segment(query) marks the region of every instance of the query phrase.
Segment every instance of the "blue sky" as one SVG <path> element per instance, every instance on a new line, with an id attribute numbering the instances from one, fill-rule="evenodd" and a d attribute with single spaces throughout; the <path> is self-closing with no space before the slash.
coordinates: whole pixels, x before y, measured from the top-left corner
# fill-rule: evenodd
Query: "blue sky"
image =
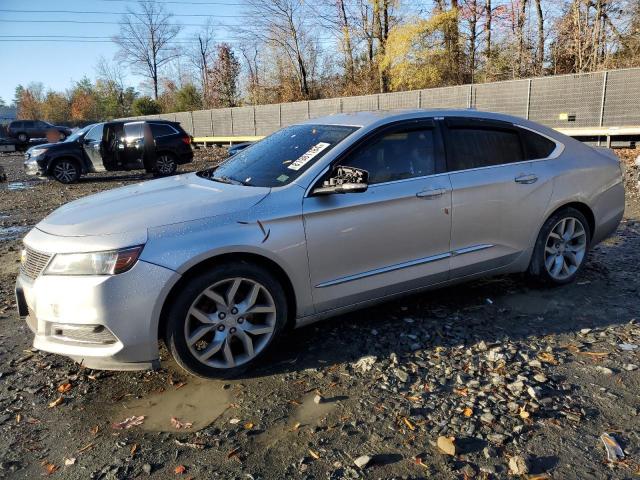
<path id="1" fill-rule="evenodd" d="M 112 60 L 118 49 L 112 42 L 82 43 L 75 40 L 96 40 L 89 37 L 105 37 L 97 40 L 107 40 L 119 31 L 118 24 L 63 23 L 59 20 L 90 22 L 119 22 L 122 18 L 119 14 L 96 13 L 87 14 L 58 12 L 59 10 L 113 12 L 125 12 L 128 6 L 135 7 L 137 1 L 98 0 L 0 0 L 0 80 L 0 98 L 11 104 L 16 86 L 36 81 L 44 84 L 46 89 L 64 90 L 84 76 L 94 78 L 96 65 L 100 56 Z M 242 15 L 242 7 L 237 5 L 241 0 L 210 0 L 208 5 L 205 0 L 174 0 L 163 5 L 172 13 L 191 16 L 179 16 L 174 18 L 174 23 L 187 24 L 204 24 L 209 16 L 219 16 L 214 21 L 228 25 L 236 24 L 242 19 L 233 15 Z M 78 36 L 74 39 L 60 38 L 58 42 L 16 40 L 15 36 L 35 36 Z M 200 30 L 200 26 L 185 26 L 179 36 L 185 40 Z M 231 40 L 228 27 L 220 27 L 216 36 L 217 41 Z M 131 76 L 130 83 L 137 88 L 142 79 Z M 23 12 L 12 12 L 6 10 L 23 10 Z M 158 0 L 159 4 L 169 0 Z"/>

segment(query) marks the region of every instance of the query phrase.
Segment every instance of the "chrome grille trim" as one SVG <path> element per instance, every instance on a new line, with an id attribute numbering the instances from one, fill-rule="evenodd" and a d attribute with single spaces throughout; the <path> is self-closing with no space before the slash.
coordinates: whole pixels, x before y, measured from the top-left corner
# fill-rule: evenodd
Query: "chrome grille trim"
<path id="1" fill-rule="evenodd" d="M 54 255 L 36 251 L 26 246 L 26 259 L 22 264 L 20 270 L 26 276 L 32 279 L 36 279 L 46 267 L 53 256 Z"/>

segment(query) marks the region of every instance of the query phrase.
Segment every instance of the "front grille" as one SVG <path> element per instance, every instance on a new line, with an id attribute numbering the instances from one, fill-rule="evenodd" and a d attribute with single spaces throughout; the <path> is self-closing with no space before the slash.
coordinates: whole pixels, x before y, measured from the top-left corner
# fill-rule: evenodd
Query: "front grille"
<path id="1" fill-rule="evenodd" d="M 26 250 L 26 256 L 21 266 L 21 272 L 28 277 L 35 280 L 42 272 L 49 262 L 53 255 L 36 251 L 27 247 Z"/>

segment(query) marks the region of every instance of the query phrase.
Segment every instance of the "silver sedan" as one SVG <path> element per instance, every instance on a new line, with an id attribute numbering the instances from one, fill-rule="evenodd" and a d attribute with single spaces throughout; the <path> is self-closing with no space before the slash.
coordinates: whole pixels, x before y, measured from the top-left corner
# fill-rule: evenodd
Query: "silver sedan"
<path id="1" fill-rule="evenodd" d="M 18 308 L 35 334 L 35 348 L 68 356 L 92 368 L 125 369 L 153 368 L 159 364 L 159 339 L 164 340 L 177 362 L 189 372 L 206 377 L 231 377 L 256 364 L 286 327 L 298 326 L 413 292 L 490 275 L 525 272 L 545 283 L 559 285 L 573 281 L 583 268 L 590 248 L 614 232 L 623 215 L 624 195 L 620 163 L 609 150 L 593 148 L 540 125 L 516 117 L 471 111 L 417 111 L 340 114 L 286 127 L 225 161 L 219 168 L 119 188 L 71 202 L 49 215 L 25 237 L 22 264 L 16 287 Z"/>

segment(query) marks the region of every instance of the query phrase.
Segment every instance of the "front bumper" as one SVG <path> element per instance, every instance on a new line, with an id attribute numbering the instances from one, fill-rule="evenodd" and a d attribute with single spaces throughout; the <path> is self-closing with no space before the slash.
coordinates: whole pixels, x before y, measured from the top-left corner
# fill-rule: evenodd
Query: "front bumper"
<path id="1" fill-rule="evenodd" d="M 139 260 L 133 268 L 125 273 L 112 276 L 58 276 L 40 275 L 34 280 L 21 273 L 16 281 L 16 297 L 20 316 L 26 316 L 28 325 L 35 335 L 33 346 L 40 350 L 67 356 L 89 368 L 120 370 L 138 370 L 158 367 L 158 304 L 167 286 L 171 284 L 177 273 L 165 268 Z"/>
<path id="2" fill-rule="evenodd" d="M 46 173 L 46 166 L 47 162 L 46 158 L 42 157 L 30 158 L 25 155 L 25 160 L 23 164 L 23 167 L 26 174 L 32 176 L 44 176 Z"/>

